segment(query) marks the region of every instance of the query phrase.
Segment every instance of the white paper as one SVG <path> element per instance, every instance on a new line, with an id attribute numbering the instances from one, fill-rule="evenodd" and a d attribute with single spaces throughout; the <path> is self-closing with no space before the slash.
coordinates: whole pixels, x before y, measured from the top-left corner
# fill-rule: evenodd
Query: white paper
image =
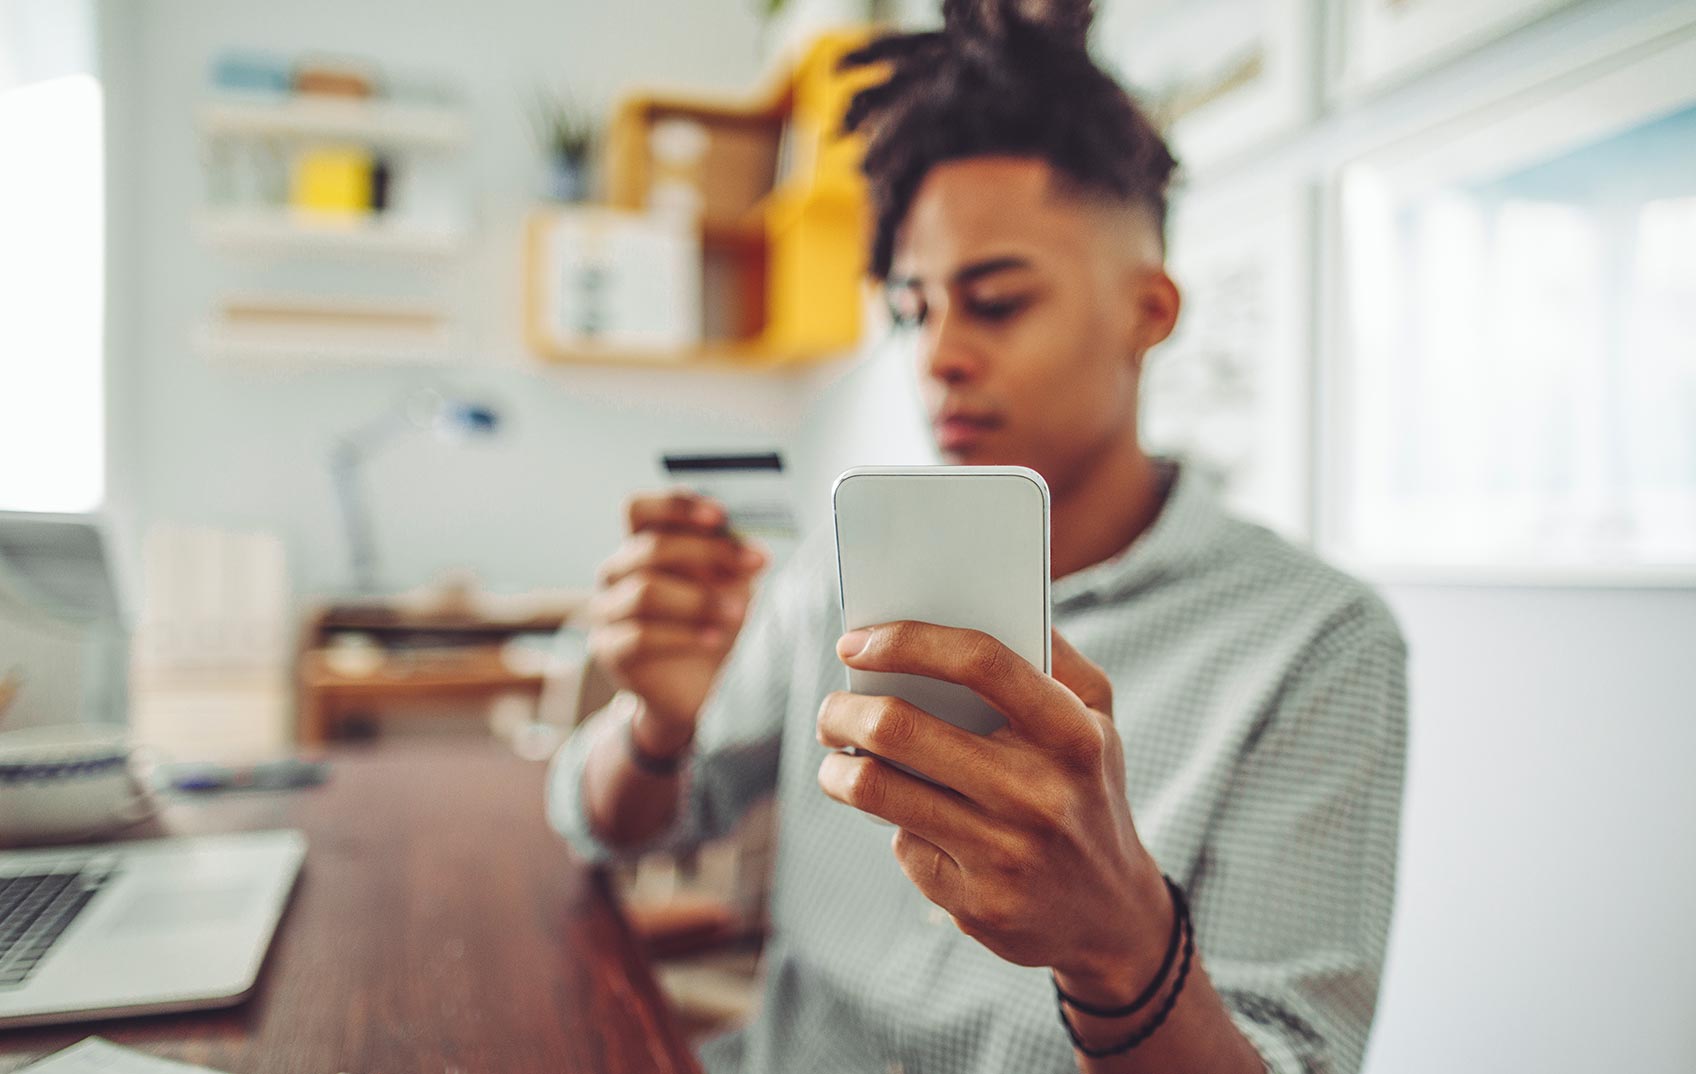
<path id="1" fill-rule="evenodd" d="M 16 1072 L 16 1074 L 217 1074 L 208 1068 L 158 1058 L 139 1051 L 117 1045 L 100 1037 L 89 1037 L 73 1045 Z"/>

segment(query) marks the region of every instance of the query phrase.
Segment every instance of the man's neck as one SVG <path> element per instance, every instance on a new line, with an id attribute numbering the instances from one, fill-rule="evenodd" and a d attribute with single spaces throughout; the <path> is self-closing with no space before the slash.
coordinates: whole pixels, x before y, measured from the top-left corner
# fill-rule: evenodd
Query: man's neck
<path id="1" fill-rule="evenodd" d="M 1123 550 L 1154 523 L 1163 505 L 1165 490 L 1160 467 L 1136 444 L 1134 436 L 1117 449 L 1104 453 L 1099 462 L 1068 488 L 1051 491 L 1051 574 L 1056 579 L 1103 561 Z"/>

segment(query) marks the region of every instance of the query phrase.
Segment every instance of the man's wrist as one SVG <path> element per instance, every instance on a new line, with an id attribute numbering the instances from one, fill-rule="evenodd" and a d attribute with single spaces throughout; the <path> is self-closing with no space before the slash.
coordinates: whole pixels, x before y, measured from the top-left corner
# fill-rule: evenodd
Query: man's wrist
<path id="1" fill-rule="evenodd" d="M 1163 878 L 1156 867 L 1145 870 L 1151 877 L 1140 876 L 1131 886 L 1134 891 L 1132 905 L 1119 920 L 1137 922 L 1123 946 L 1095 945 L 1076 960 L 1051 967 L 1056 983 L 1066 993 L 1094 1006 L 1110 1008 L 1124 1006 L 1142 994 L 1162 963 L 1173 927 L 1175 910 Z"/>
<path id="2" fill-rule="evenodd" d="M 648 762 L 641 767 L 652 770 L 676 766 L 688 752 L 694 737 L 695 730 L 692 724 L 677 724 L 658 718 L 640 697 L 631 692 L 619 695 L 626 708 L 627 735 L 635 759 Z"/>

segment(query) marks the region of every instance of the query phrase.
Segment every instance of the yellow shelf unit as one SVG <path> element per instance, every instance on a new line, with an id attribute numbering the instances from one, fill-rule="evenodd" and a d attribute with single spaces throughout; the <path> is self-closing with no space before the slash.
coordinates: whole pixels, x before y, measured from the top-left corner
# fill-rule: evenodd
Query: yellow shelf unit
<path id="1" fill-rule="evenodd" d="M 862 139 L 841 137 L 840 126 L 850 98 L 872 75 L 839 73 L 839 59 L 870 37 L 869 27 L 826 33 L 810 46 L 798 64 L 765 92 L 748 101 L 729 101 L 674 94 L 646 94 L 628 98 L 616 110 L 609 131 L 605 164 L 609 206 L 633 212 L 647 211 L 658 169 L 652 157 L 650 134 L 657 123 L 684 119 L 707 134 L 698 169 L 704 342 L 682 351 L 636 352 L 607 347 L 563 346 L 548 341 L 537 299 L 540 238 L 548 213 L 532 214 L 528 242 L 527 334 L 534 350 L 552 360 L 676 366 L 684 364 L 769 369 L 832 357 L 852 348 L 861 339 L 864 267 L 869 220 L 868 199 L 859 169 Z"/>

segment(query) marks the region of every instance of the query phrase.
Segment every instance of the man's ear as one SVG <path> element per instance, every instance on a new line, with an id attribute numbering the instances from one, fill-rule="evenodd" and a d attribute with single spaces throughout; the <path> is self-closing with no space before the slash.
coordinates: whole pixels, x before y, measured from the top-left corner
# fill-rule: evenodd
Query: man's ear
<path id="1" fill-rule="evenodd" d="M 1175 328 L 1181 308 L 1181 295 L 1176 285 L 1161 265 L 1145 265 L 1133 270 L 1131 283 L 1132 301 L 1136 314 L 1130 325 L 1130 346 L 1139 363 L 1148 350 L 1169 338 Z"/>

